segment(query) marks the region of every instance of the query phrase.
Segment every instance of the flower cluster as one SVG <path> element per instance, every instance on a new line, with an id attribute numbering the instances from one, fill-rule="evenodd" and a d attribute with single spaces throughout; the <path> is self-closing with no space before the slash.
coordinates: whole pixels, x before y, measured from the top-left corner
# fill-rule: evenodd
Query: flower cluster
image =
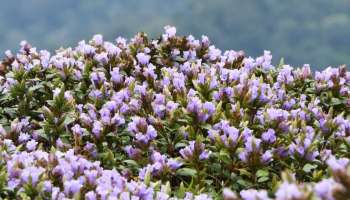
<path id="1" fill-rule="evenodd" d="M 207 35 L 197 39 L 193 36 L 177 36 L 175 27 L 165 26 L 165 32 L 157 39 L 151 39 L 143 32 L 128 40 L 119 36 L 114 42 L 105 41 L 102 35 L 96 35 L 89 41 L 81 41 L 75 48 L 60 48 L 53 54 L 45 50 L 38 50 L 24 40 L 17 54 L 7 50 L 0 64 L 0 198 L 79 199 L 187 199 L 263 200 L 267 199 L 288 200 L 304 200 L 313 199 L 332 200 L 345 199 L 349 196 L 350 120 L 350 74 L 343 65 L 337 68 L 329 67 L 319 72 L 312 72 L 309 65 L 294 68 L 281 62 L 277 65 L 272 64 L 272 55 L 268 50 L 255 59 L 241 51 L 222 51 L 211 44 Z"/>

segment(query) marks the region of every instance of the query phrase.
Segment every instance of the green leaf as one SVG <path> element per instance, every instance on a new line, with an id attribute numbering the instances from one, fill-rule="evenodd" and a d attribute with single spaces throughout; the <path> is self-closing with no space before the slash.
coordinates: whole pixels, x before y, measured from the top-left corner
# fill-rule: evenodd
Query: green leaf
<path id="1" fill-rule="evenodd" d="M 132 160 L 124 160 L 123 162 L 131 166 L 138 167 L 139 167 L 138 163 L 136 161 Z"/>
<path id="2" fill-rule="evenodd" d="M 210 130 L 211 129 L 211 125 L 209 124 L 202 124 L 199 126 L 203 129 Z"/>
<path id="3" fill-rule="evenodd" d="M 247 175 L 245 176 L 251 177 L 251 173 L 245 169 L 239 169 L 240 175 Z"/>
<path id="4" fill-rule="evenodd" d="M 268 176 L 265 176 L 258 178 L 258 180 L 259 183 L 265 182 L 269 180 L 269 177 Z"/>
<path id="5" fill-rule="evenodd" d="M 193 177 L 196 176 L 197 172 L 196 170 L 189 168 L 182 168 L 178 170 L 177 170 L 176 174 L 182 176 L 189 176 Z"/>
<path id="6" fill-rule="evenodd" d="M 246 188 L 248 188 L 251 184 L 251 183 L 245 180 L 241 179 L 240 178 L 237 182 L 238 184 Z"/>
<path id="7" fill-rule="evenodd" d="M 257 171 L 256 174 L 257 177 L 268 177 L 269 176 L 269 172 L 266 170 L 261 169 Z"/>
<path id="8" fill-rule="evenodd" d="M 184 198 L 185 197 L 186 189 L 182 181 L 180 184 L 180 186 L 178 190 L 177 189 L 176 196 L 179 198 Z"/>
<path id="9" fill-rule="evenodd" d="M 303 171 L 307 173 L 311 172 L 312 170 L 317 168 L 317 165 L 313 165 L 308 163 L 309 164 L 305 164 L 303 168 Z"/>

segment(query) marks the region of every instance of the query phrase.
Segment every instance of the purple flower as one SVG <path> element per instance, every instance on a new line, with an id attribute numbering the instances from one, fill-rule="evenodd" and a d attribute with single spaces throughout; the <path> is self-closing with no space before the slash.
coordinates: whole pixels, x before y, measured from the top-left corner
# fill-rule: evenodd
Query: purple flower
<path id="1" fill-rule="evenodd" d="M 276 200 L 282 200 L 297 199 L 301 199 L 303 195 L 303 194 L 295 184 L 289 183 L 287 182 L 283 182 L 280 186 L 276 193 L 275 192 L 276 197 Z"/>
<path id="2" fill-rule="evenodd" d="M 103 43 L 103 36 L 101 34 L 97 34 L 93 36 L 92 41 L 95 45 L 102 45 Z"/>
<path id="3" fill-rule="evenodd" d="M 138 53 L 136 56 L 139 63 L 144 65 L 148 64 L 151 57 L 148 55 L 144 53 Z"/>
<path id="4" fill-rule="evenodd" d="M 257 151 L 260 149 L 261 140 L 254 137 L 248 137 L 247 141 L 245 143 L 245 150 L 249 153 Z"/>
<path id="5" fill-rule="evenodd" d="M 276 140 L 275 131 L 272 129 L 268 129 L 267 131 L 262 134 L 262 139 L 263 141 L 271 144 L 275 142 Z"/>
<path id="6" fill-rule="evenodd" d="M 340 171 L 345 170 L 349 163 L 349 159 L 345 158 L 342 158 L 338 159 L 335 157 L 334 156 L 330 156 L 328 160 L 327 161 L 328 166 L 334 171 Z"/>
<path id="7" fill-rule="evenodd" d="M 128 155 L 128 157 L 133 158 L 131 159 L 137 160 L 141 155 L 141 151 L 139 149 L 135 148 L 133 148 L 133 147 L 129 145 L 130 146 L 126 146 L 124 149 Z"/>
<path id="8" fill-rule="evenodd" d="M 120 54 L 122 50 L 121 49 L 110 42 L 104 42 L 104 47 L 108 53 L 110 55 L 115 56 L 113 55 L 118 55 Z"/>
<path id="9" fill-rule="evenodd" d="M 169 112 L 171 112 L 178 108 L 179 104 L 177 103 L 172 102 L 174 101 L 170 101 L 168 102 L 167 102 L 166 106 L 166 110 Z"/>
<path id="10" fill-rule="evenodd" d="M 267 151 L 263 154 L 261 158 L 261 162 L 265 164 L 270 163 L 268 162 L 272 161 L 272 158 L 273 156 L 271 152 L 272 151 L 267 150 L 269 151 Z"/>
<path id="11" fill-rule="evenodd" d="M 174 37 L 176 33 L 176 27 L 172 26 L 166 26 L 164 27 L 165 31 L 165 32 L 169 38 Z"/>
<path id="12" fill-rule="evenodd" d="M 51 181 L 44 181 L 43 184 L 44 182 L 43 186 L 44 184 L 44 188 L 43 188 L 45 192 L 51 192 L 52 190 L 52 186 L 53 188 Z"/>
<path id="13" fill-rule="evenodd" d="M 38 182 L 40 177 L 44 172 L 45 170 L 42 168 L 32 167 L 28 167 L 23 170 L 21 175 L 21 179 L 23 182 L 32 184 L 34 187 Z"/>
<path id="14" fill-rule="evenodd" d="M 180 150 L 180 153 L 182 157 L 186 160 L 190 161 L 194 159 L 203 160 L 205 160 L 209 158 L 210 152 L 205 150 L 205 146 L 203 143 L 199 143 L 195 141 L 190 141 L 188 146 Z"/>
<path id="15" fill-rule="evenodd" d="M 30 139 L 30 135 L 26 133 L 21 132 L 18 138 L 19 142 L 23 143 L 24 142 L 28 141 Z M 5 132 L 6 134 L 5 130 L 1 127 L 2 130 L 0 132 Z M 1 135 L 5 136 L 5 134 L 3 134 Z"/>
<path id="16" fill-rule="evenodd" d="M 317 196 L 322 199 L 329 200 L 335 200 L 334 195 L 333 197 L 334 191 L 334 189 L 340 186 L 338 183 L 337 183 L 332 179 L 325 179 L 320 182 L 319 182 L 315 185 L 315 189 L 314 189 Z"/>
<path id="17" fill-rule="evenodd" d="M 88 183 L 92 185 L 95 184 L 96 179 L 98 175 L 98 172 L 95 170 L 85 170 L 84 173 L 87 178 Z"/>
<path id="18" fill-rule="evenodd" d="M 208 55 L 210 60 L 213 60 L 211 61 L 216 60 L 220 55 L 221 57 L 221 50 L 220 50 L 216 48 L 214 47 L 216 46 L 210 46 L 209 49 Z"/>
<path id="19" fill-rule="evenodd" d="M 72 195 L 72 196 L 79 192 L 82 187 L 83 187 L 82 183 L 78 180 L 68 180 L 64 182 L 64 191 L 66 195 Z"/>
<path id="20" fill-rule="evenodd" d="M 82 136 L 83 132 L 83 130 L 79 124 L 75 124 L 71 129 L 74 135 L 78 136 L 78 137 Z"/>
<path id="21" fill-rule="evenodd" d="M 88 200 L 96 200 L 97 198 L 97 196 L 95 192 L 94 191 L 90 191 L 85 194 L 85 199 Z"/>
<path id="22" fill-rule="evenodd" d="M 215 105 L 211 102 L 205 102 L 203 105 L 203 107 L 205 111 L 206 112 L 208 113 L 206 114 L 212 115 L 215 111 Z"/>
<path id="23" fill-rule="evenodd" d="M 35 140 L 32 140 L 28 141 L 26 145 L 26 149 L 29 151 L 34 151 L 38 143 L 38 142 L 35 141 Z"/>
<path id="24" fill-rule="evenodd" d="M 233 200 L 237 199 L 237 197 L 236 193 L 234 193 L 231 189 L 227 188 L 224 188 L 223 191 L 223 199 L 226 200 Z"/>
<path id="25" fill-rule="evenodd" d="M 270 200 L 270 199 L 267 194 L 267 191 L 263 190 L 259 191 L 252 189 L 248 189 L 250 190 L 244 190 L 240 192 L 240 194 L 243 200 Z"/>
<path id="26" fill-rule="evenodd" d="M 116 67 L 112 69 L 114 70 L 110 72 L 111 78 L 112 81 L 117 84 L 121 84 L 123 80 L 123 76 L 119 73 L 119 68 Z"/>
<path id="27" fill-rule="evenodd" d="M 180 162 L 175 159 L 168 159 L 167 166 L 168 164 L 168 166 L 171 170 L 175 170 L 182 166 L 182 163 Z"/>
<path id="28" fill-rule="evenodd" d="M 147 137 L 148 135 L 150 139 L 155 139 L 157 135 L 157 131 L 155 129 L 152 125 L 149 125 L 147 128 L 147 133 L 146 131 Z"/>
<path id="29" fill-rule="evenodd" d="M 187 110 L 190 112 L 194 113 L 198 113 L 202 107 L 202 104 L 199 98 L 195 97 L 196 98 L 191 98 L 188 104 L 187 105 Z"/>
<path id="30" fill-rule="evenodd" d="M 269 108 L 268 110 L 267 108 L 267 113 L 269 117 L 270 120 L 282 121 L 287 119 L 289 115 L 290 114 L 286 111 L 281 109 Z"/>
<path id="31" fill-rule="evenodd" d="M 98 121 L 94 121 L 93 125 L 92 132 L 96 138 L 99 138 L 102 132 L 103 128 L 103 127 L 102 123 Z"/>

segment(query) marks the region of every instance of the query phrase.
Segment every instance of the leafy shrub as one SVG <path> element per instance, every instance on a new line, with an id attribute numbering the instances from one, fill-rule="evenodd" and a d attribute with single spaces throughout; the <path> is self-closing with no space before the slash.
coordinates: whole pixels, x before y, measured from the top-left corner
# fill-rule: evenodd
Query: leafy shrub
<path id="1" fill-rule="evenodd" d="M 1 198 L 42 199 L 188 199 L 263 200 L 346 199 L 350 194 L 350 169 L 349 165 L 350 135 L 349 107 L 350 103 L 350 74 L 344 66 L 326 69 L 313 75 L 308 65 L 295 69 L 281 62 L 277 67 L 271 64 L 272 55 L 267 51 L 256 59 L 246 56 L 243 52 L 227 51 L 223 52 L 212 45 L 205 35 L 199 41 L 192 36 L 185 37 L 177 36 L 175 27 L 167 26 L 163 35 L 158 39 L 149 39 L 145 33 L 139 33 L 129 41 L 120 37 L 113 43 L 104 41 L 102 35 L 96 35 L 88 43 L 81 41 L 76 48 L 58 49 L 54 55 L 44 50 L 38 51 L 26 42 L 22 42 L 19 52 L 15 55 L 8 51 L 1 63 L 0 108 L 1 133 L 0 194 Z"/>

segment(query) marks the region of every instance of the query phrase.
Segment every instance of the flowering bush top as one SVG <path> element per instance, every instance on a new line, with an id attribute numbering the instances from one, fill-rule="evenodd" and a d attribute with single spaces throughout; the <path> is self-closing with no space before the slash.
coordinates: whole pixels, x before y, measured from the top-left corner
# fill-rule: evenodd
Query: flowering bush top
<path id="1" fill-rule="evenodd" d="M 177 36 L 175 27 L 166 26 L 164 35 L 157 39 L 149 39 L 145 33 L 139 33 L 129 41 L 120 37 L 113 42 L 104 41 L 102 35 L 95 35 L 89 42 L 81 41 L 76 48 L 61 48 L 52 55 L 46 50 L 38 50 L 25 41 L 16 55 L 7 50 L 0 64 L 0 145 L 1 149 L 0 170 L 0 194 L 1 198 L 46 199 L 187 199 L 263 200 L 267 199 L 288 200 L 320 199 L 329 200 L 347 199 L 350 195 L 350 169 L 349 165 L 350 139 L 350 74 L 343 65 L 338 68 L 327 68 L 323 71 L 312 73 L 308 64 L 296 69 L 281 62 L 277 67 L 271 64 L 272 56 L 268 50 L 260 57 L 252 58 L 239 51 L 230 50 L 223 52 L 212 45 L 206 36 L 196 40 L 193 36 Z"/>

